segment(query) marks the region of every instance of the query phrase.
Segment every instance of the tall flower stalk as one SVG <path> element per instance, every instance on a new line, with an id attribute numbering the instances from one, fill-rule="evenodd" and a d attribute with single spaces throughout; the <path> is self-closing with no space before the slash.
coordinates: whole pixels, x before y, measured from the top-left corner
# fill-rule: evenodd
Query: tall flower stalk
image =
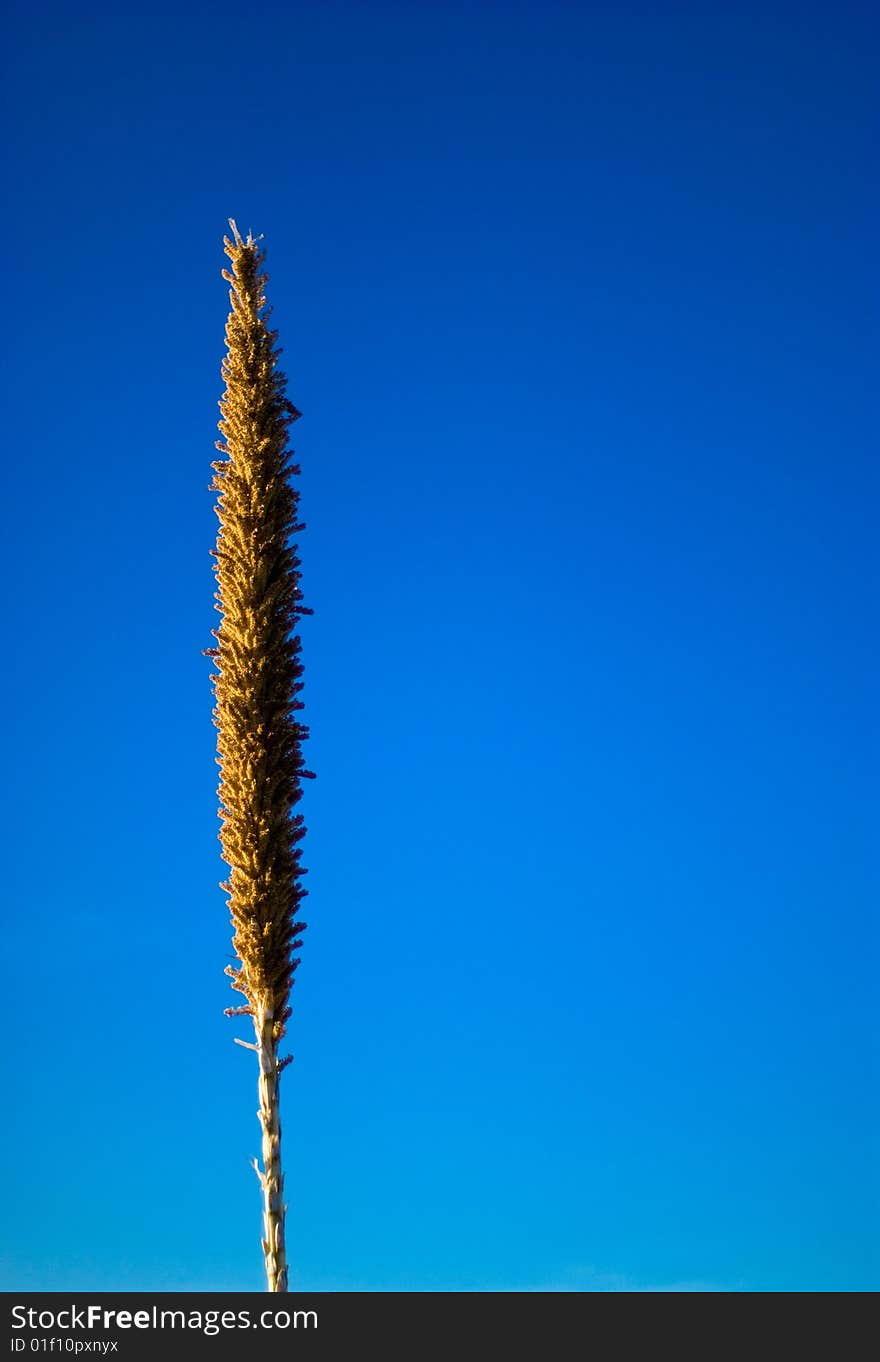
<path id="1" fill-rule="evenodd" d="M 302 814 L 292 812 L 302 796 L 301 780 L 313 774 L 304 768 L 301 746 L 308 728 L 297 720 L 303 683 L 297 619 L 312 612 L 301 603 L 299 558 L 290 538 L 305 527 L 298 523 L 298 493 L 291 479 L 300 472 L 288 447 L 288 427 L 301 415 L 286 396 L 286 379 L 278 368 L 277 332 L 269 330 L 263 266 L 265 253 L 250 234 L 245 241 L 231 219 L 232 239 L 224 237 L 231 308 L 227 323 L 218 449 L 224 457 L 213 463 L 219 529 L 214 553 L 220 627 L 213 631 L 217 646 L 206 651 L 214 660 L 214 722 L 217 729 L 222 857 L 231 868 L 224 884 L 238 963 L 225 969 L 246 1003 L 227 1010 L 227 1015 L 252 1017 L 255 1042 L 237 1041 L 258 1054 L 262 1166 L 254 1160 L 263 1195 L 263 1250 L 269 1292 L 288 1290 L 278 1079 L 291 1057 L 281 1058 L 278 1050 L 291 1012 L 289 1001 L 303 924 L 296 915 L 307 892 L 301 885 L 300 847 L 305 830 Z"/>

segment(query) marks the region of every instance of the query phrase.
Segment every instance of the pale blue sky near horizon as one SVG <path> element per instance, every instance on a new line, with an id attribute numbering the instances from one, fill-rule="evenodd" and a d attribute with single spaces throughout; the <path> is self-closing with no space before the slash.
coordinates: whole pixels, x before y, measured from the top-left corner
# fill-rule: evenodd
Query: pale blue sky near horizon
<path id="1" fill-rule="evenodd" d="M 221 239 L 229 217 L 265 237 L 270 296 L 298 421 L 304 597 L 316 614 L 302 625 L 310 781 L 304 799 L 309 895 L 282 1097 L 293 1289 L 872 1291 L 878 1282 L 876 1030 L 877 770 L 876 16 L 868 5 L 492 3 L 86 6 L 12 3 L 6 28 L 7 448 L 0 542 L 6 592 L 2 817 L 7 1020 L 0 1290 L 262 1289 L 254 1058 L 231 1042 L 230 931 L 222 894 L 208 660 L 213 611 L 211 470 L 227 300 Z"/>

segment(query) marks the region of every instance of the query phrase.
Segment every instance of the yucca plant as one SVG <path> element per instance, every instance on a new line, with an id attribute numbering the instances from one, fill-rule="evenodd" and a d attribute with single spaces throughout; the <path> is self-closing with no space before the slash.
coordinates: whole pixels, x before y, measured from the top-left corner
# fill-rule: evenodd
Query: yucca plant
<path id="1" fill-rule="evenodd" d="M 266 255 L 250 232 L 245 241 L 231 219 L 232 238 L 224 237 L 231 308 L 227 323 L 218 449 L 224 457 L 213 463 L 219 529 L 214 553 L 220 627 L 213 631 L 217 647 L 205 650 L 214 660 L 214 722 L 217 729 L 222 857 L 231 868 L 223 888 L 232 919 L 234 951 L 239 963 L 225 969 L 246 1004 L 227 1009 L 227 1015 L 252 1017 L 256 1042 L 237 1041 L 258 1054 L 262 1165 L 253 1160 L 263 1194 L 263 1248 L 268 1290 L 283 1293 L 288 1287 L 279 1106 L 279 1076 L 292 1057 L 281 1058 L 278 1050 L 291 1012 L 289 1001 L 303 924 L 296 916 L 304 896 L 299 844 L 306 831 L 302 815 L 293 811 L 301 796 L 301 780 L 313 774 L 304 768 L 301 745 L 308 731 L 295 715 L 303 708 L 298 618 L 311 612 L 301 602 L 299 559 L 290 538 L 305 527 L 297 522 L 298 493 L 291 481 L 300 471 L 288 447 L 288 426 L 301 415 L 286 396 L 286 380 L 278 367 L 277 332 L 269 330 L 263 264 Z"/>

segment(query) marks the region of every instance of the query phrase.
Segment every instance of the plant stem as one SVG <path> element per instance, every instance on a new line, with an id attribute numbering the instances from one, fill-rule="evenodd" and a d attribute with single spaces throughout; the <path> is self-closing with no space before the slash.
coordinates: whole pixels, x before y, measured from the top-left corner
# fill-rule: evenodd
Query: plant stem
<path id="1" fill-rule="evenodd" d="M 262 1129 L 262 1149 L 263 1171 L 259 1174 L 263 1196 L 264 1237 L 262 1242 L 267 1279 L 267 1289 L 271 1292 L 288 1292 L 287 1265 L 285 1247 L 285 1207 L 283 1199 L 283 1175 L 281 1169 L 281 1129 L 279 1109 L 279 1081 L 277 1045 L 273 1032 L 273 1014 L 271 1008 L 258 1008 L 254 1016 L 259 1066 L 259 1118 Z"/>

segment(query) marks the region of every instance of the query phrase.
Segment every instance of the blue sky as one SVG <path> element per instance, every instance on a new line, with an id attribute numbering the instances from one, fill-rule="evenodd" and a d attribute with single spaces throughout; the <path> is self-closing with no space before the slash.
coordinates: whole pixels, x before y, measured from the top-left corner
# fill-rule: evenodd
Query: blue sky
<path id="1" fill-rule="evenodd" d="M 228 216 L 263 234 L 301 461 L 306 674 L 310 899 L 282 1099 L 294 1288 L 863 1290 L 877 1287 L 871 981 L 876 972 L 876 592 L 875 319 L 872 64 L 878 34 L 867 5 L 330 4 L 99 7 L 13 4 L 7 81 L 7 437 L 2 542 L 8 663 L 2 673 L 6 1016 L 2 1289 L 261 1289 L 255 1067 L 226 1018 L 230 932 L 221 892 L 207 645 L 214 625 L 210 478 L 227 298 L 221 240 Z"/>

